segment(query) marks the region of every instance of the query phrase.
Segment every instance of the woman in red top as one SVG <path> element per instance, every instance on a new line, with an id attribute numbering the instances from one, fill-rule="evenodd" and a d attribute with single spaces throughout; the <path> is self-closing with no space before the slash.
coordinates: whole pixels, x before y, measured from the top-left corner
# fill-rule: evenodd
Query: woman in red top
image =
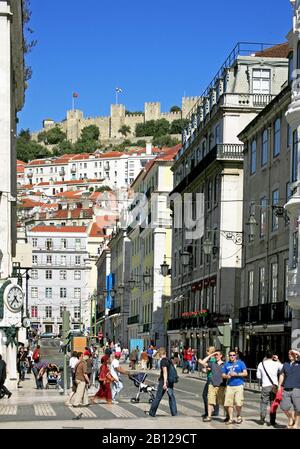
<path id="1" fill-rule="evenodd" d="M 100 387 L 96 394 L 95 395 L 92 400 L 92 403 L 96 403 L 97 398 L 101 399 L 105 399 L 107 403 L 111 403 L 112 402 L 112 398 L 111 387 L 110 388 L 111 381 L 107 378 L 107 374 L 110 374 L 109 366 L 108 366 L 110 358 L 106 355 L 101 358 L 101 365 L 98 378 L 99 378 Z"/>

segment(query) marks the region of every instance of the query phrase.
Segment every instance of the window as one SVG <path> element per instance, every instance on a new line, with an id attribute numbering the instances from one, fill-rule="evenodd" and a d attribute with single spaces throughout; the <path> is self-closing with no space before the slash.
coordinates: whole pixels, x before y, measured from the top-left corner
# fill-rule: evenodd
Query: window
<path id="1" fill-rule="evenodd" d="M 296 129 L 293 133 L 293 141 L 292 152 L 292 156 L 291 165 L 292 163 L 291 172 L 291 180 L 292 182 L 296 182 L 297 181 L 297 177 L 298 159 L 298 133 Z"/>
<path id="2" fill-rule="evenodd" d="M 279 204 L 279 190 L 277 189 L 272 192 L 272 231 L 276 231 L 278 228 L 279 220 L 277 215 L 276 214 L 276 207 L 273 207 Z"/>
<path id="3" fill-rule="evenodd" d="M 84 168 L 87 168 L 87 163 L 84 163 Z"/>
<path id="4" fill-rule="evenodd" d="M 35 265 L 39 262 L 38 261 L 37 255 L 33 255 L 32 258 L 32 264 Z"/>
<path id="5" fill-rule="evenodd" d="M 298 42 L 297 49 L 297 68 L 299 71 L 300 67 L 300 42 Z M 299 76 L 298 74 L 297 78 Z"/>
<path id="6" fill-rule="evenodd" d="M 255 173 L 256 171 L 256 140 L 253 140 L 251 144 L 250 161 L 250 173 L 251 175 Z"/>
<path id="7" fill-rule="evenodd" d="M 30 275 L 32 279 L 38 279 L 38 270 L 31 270 L 31 274 Z"/>
<path id="8" fill-rule="evenodd" d="M 215 144 L 220 144 L 221 142 L 220 127 L 220 125 L 217 125 L 215 129 Z"/>
<path id="9" fill-rule="evenodd" d="M 45 317 L 48 318 L 52 318 L 52 307 L 50 306 L 46 306 L 45 309 Z"/>
<path id="10" fill-rule="evenodd" d="M 80 319 L 80 308 L 79 306 L 75 306 L 74 309 L 74 318 L 76 319 Z"/>
<path id="11" fill-rule="evenodd" d="M 265 293 L 265 267 L 259 267 L 259 302 L 260 304 L 264 304 L 266 302 Z"/>
<path id="12" fill-rule="evenodd" d="M 211 180 L 208 184 L 207 189 L 207 208 L 210 209 L 212 205 L 212 183 Z"/>
<path id="13" fill-rule="evenodd" d="M 252 270 L 251 269 L 248 273 L 248 304 L 249 306 L 253 306 L 254 288 L 254 282 L 253 284 L 254 276 L 254 271 Z"/>
<path id="14" fill-rule="evenodd" d="M 289 55 L 289 65 L 288 69 L 289 67 L 288 78 L 290 84 L 293 80 L 293 53 L 292 51 Z"/>
<path id="15" fill-rule="evenodd" d="M 66 265 L 66 256 L 63 256 L 62 254 L 61 259 L 61 265 Z"/>
<path id="16" fill-rule="evenodd" d="M 298 263 L 298 229 L 297 231 L 293 233 L 293 244 L 292 261 L 292 268 L 296 268 Z"/>
<path id="17" fill-rule="evenodd" d="M 51 255 L 47 255 L 46 257 L 46 261 L 47 265 L 51 265 L 52 263 L 52 256 Z"/>
<path id="18" fill-rule="evenodd" d="M 77 270 L 75 270 L 74 273 L 74 279 L 76 280 L 80 280 L 81 278 L 81 271 Z"/>
<path id="19" fill-rule="evenodd" d="M 74 298 L 77 299 L 81 299 L 81 289 L 79 288 L 74 288 Z"/>
<path id="20" fill-rule="evenodd" d="M 81 261 L 81 257 L 79 256 L 75 256 L 75 265 L 80 265 Z"/>
<path id="21" fill-rule="evenodd" d="M 80 243 L 81 243 L 80 239 L 75 239 L 75 245 L 76 249 L 80 249 Z"/>
<path id="22" fill-rule="evenodd" d="M 266 164 L 268 160 L 268 150 L 269 146 L 268 137 L 268 131 L 266 128 L 263 132 L 262 136 L 262 140 L 261 157 L 261 166 L 267 165 Z"/>
<path id="23" fill-rule="evenodd" d="M 60 270 L 60 280 L 67 280 L 67 271 L 65 270 Z"/>
<path id="24" fill-rule="evenodd" d="M 37 238 L 33 238 L 32 241 L 32 245 L 33 247 L 37 247 Z"/>
<path id="25" fill-rule="evenodd" d="M 46 248 L 47 250 L 51 250 L 52 248 L 52 239 L 46 239 Z"/>
<path id="26" fill-rule="evenodd" d="M 38 318 L 38 307 L 36 306 L 31 306 L 31 317 L 34 318 Z"/>
<path id="27" fill-rule="evenodd" d="M 46 270 L 46 279 L 52 279 L 52 270 Z"/>
<path id="28" fill-rule="evenodd" d="M 275 157 L 280 154 L 280 145 L 281 127 L 281 121 L 279 117 L 275 122 L 274 125 L 274 141 L 273 152 L 273 156 Z"/>
<path id="29" fill-rule="evenodd" d="M 253 69 L 252 76 L 253 74 L 253 94 L 270 94 L 270 81 L 271 75 L 270 70 L 262 69 Z"/>
<path id="30" fill-rule="evenodd" d="M 60 318 L 63 318 L 63 313 L 66 309 L 66 307 L 64 306 L 60 306 Z"/>
<path id="31" fill-rule="evenodd" d="M 278 266 L 277 262 L 271 264 L 271 302 L 277 302 L 278 294 L 277 296 L 278 290 Z"/>
<path id="32" fill-rule="evenodd" d="M 36 287 L 31 287 L 31 298 L 34 299 L 38 298 L 38 288 Z"/>
<path id="33" fill-rule="evenodd" d="M 67 296 L 67 289 L 65 288 L 60 288 L 60 298 L 66 298 Z"/>
<path id="34" fill-rule="evenodd" d="M 67 247 L 67 239 L 61 239 L 61 247 L 62 249 L 66 249 Z M 62 224 L 63 226 L 63 223 Z M 65 223 L 64 224 L 65 226 Z"/>
<path id="35" fill-rule="evenodd" d="M 45 298 L 50 299 L 52 298 L 52 289 L 51 287 L 47 287 L 46 289 L 45 287 Z"/>
<path id="36" fill-rule="evenodd" d="M 289 124 L 287 122 L 287 144 L 288 150 L 291 144 L 291 128 Z"/>
<path id="37" fill-rule="evenodd" d="M 260 236 L 261 238 L 265 236 L 266 230 L 267 209 L 267 201 L 266 197 L 264 197 L 260 199 L 260 224 L 259 222 L 260 228 Z"/>
<path id="38" fill-rule="evenodd" d="M 289 181 L 286 185 L 286 201 L 287 203 L 290 198 L 291 198 L 292 194 L 291 185 Z"/>

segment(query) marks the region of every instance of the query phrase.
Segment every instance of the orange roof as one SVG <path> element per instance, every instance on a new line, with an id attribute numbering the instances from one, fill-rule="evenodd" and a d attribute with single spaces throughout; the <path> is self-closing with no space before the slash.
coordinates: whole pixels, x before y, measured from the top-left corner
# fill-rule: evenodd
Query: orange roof
<path id="1" fill-rule="evenodd" d="M 25 171 L 25 167 L 21 165 L 17 165 L 17 173 L 25 174 L 24 173 Z"/>
<path id="2" fill-rule="evenodd" d="M 44 233 L 52 232 L 71 233 L 69 232 L 78 233 L 82 233 L 86 232 L 86 226 L 52 226 L 54 225 L 47 226 L 43 225 L 39 225 L 34 227 L 29 231 L 32 232 L 46 232 Z"/>
<path id="3" fill-rule="evenodd" d="M 19 160 L 17 159 L 16 163 L 18 164 L 16 165 L 21 165 L 25 166 L 28 164 L 26 163 L 21 160 Z"/>
<path id="4" fill-rule="evenodd" d="M 111 151 L 111 152 L 102 153 L 97 157 L 102 158 L 117 158 L 126 154 L 127 153 L 115 151 Z"/>
<path id="5" fill-rule="evenodd" d="M 92 218 L 93 214 L 93 209 L 91 208 L 87 209 L 77 208 L 76 209 L 70 210 L 71 214 L 71 218 L 80 218 L 80 214 L 82 214 L 82 218 Z M 65 209 L 61 209 L 63 210 L 59 210 L 54 214 L 53 218 L 64 219 L 68 218 L 68 214 L 69 210 Z"/>
<path id="6" fill-rule="evenodd" d="M 255 56 L 260 57 L 272 57 L 287 58 L 290 51 L 288 42 L 284 42 L 286 43 L 279 44 L 255 53 Z"/>
<path id="7" fill-rule="evenodd" d="M 21 200 L 22 202 L 21 208 L 33 208 L 38 206 L 42 206 L 43 204 L 43 203 L 38 201 L 34 201 L 28 198 L 25 198 Z"/>
<path id="8" fill-rule="evenodd" d="M 78 154 L 74 155 L 71 159 L 74 160 L 80 160 L 87 159 L 91 156 L 93 156 L 93 154 L 89 153 L 83 153 L 82 154 Z"/>
<path id="9" fill-rule="evenodd" d="M 64 192 L 60 192 L 54 195 L 57 197 L 72 198 L 80 198 L 84 191 L 86 190 L 75 190 L 77 191 L 72 190 L 68 190 Z"/>
<path id="10" fill-rule="evenodd" d="M 93 223 L 92 227 L 91 228 L 89 233 L 89 237 L 106 237 L 106 233 L 105 235 L 103 228 L 99 227 L 100 226 L 96 223 Z"/>

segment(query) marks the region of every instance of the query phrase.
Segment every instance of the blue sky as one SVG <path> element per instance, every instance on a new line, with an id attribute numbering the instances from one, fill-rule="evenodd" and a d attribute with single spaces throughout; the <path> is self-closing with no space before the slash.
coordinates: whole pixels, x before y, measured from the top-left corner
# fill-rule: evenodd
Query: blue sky
<path id="1" fill-rule="evenodd" d="M 52 118 L 57 121 L 65 119 L 66 111 L 72 107 L 72 92 L 79 92 L 76 107 L 82 110 L 86 117 L 109 115 L 110 104 L 115 102 L 115 87 L 119 85 L 124 91 L 119 96 L 119 101 L 132 111 L 143 110 L 145 101 L 160 101 L 162 111 L 166 113 L 173 104 L 181 105 L 181 97 L 201 94 L 238 41 L 277 43 L 283 42 L 292 25 L 292 11 L 289 0 L 253 0 L 249 2 L 241 0 L 188 0 L 65 0 L 31 0 L 32 17 L 30 25 L 34 31 L 33 36 L 38 42 L 27 59 L 33 70 L 33 75 L 26 93 L 25 106 L 19 114 L 19 130 L 28 128 L 33 131 L 40 129 L 44 118 Z"/>

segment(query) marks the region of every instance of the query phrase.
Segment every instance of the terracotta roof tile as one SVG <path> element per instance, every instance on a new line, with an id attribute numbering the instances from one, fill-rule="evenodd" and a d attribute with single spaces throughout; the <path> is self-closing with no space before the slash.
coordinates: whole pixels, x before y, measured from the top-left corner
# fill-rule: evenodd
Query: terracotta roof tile
<path id="1" fill-rule="evenodd" d="M 87 227 L 85 226 L 52 226 L 54 225 L 47 226 L 41 225 L 37 225 L 30 230 L 30 232 L 46 232 L 44 233 L 52 232 L 71 233 L 71 232 L 76 233 L 82 233 L 86 232 Z"/>
<path id="2" fill-rule="evenodd" d="M 279 44 L 272 47 L 266 49 L 262 51 L 258 52 L 255 53 L 255 56 L 260 57 L 272 57 L 287 58 L 290 51 L 288 42 L 284 42 L 286 43 Z"/>

